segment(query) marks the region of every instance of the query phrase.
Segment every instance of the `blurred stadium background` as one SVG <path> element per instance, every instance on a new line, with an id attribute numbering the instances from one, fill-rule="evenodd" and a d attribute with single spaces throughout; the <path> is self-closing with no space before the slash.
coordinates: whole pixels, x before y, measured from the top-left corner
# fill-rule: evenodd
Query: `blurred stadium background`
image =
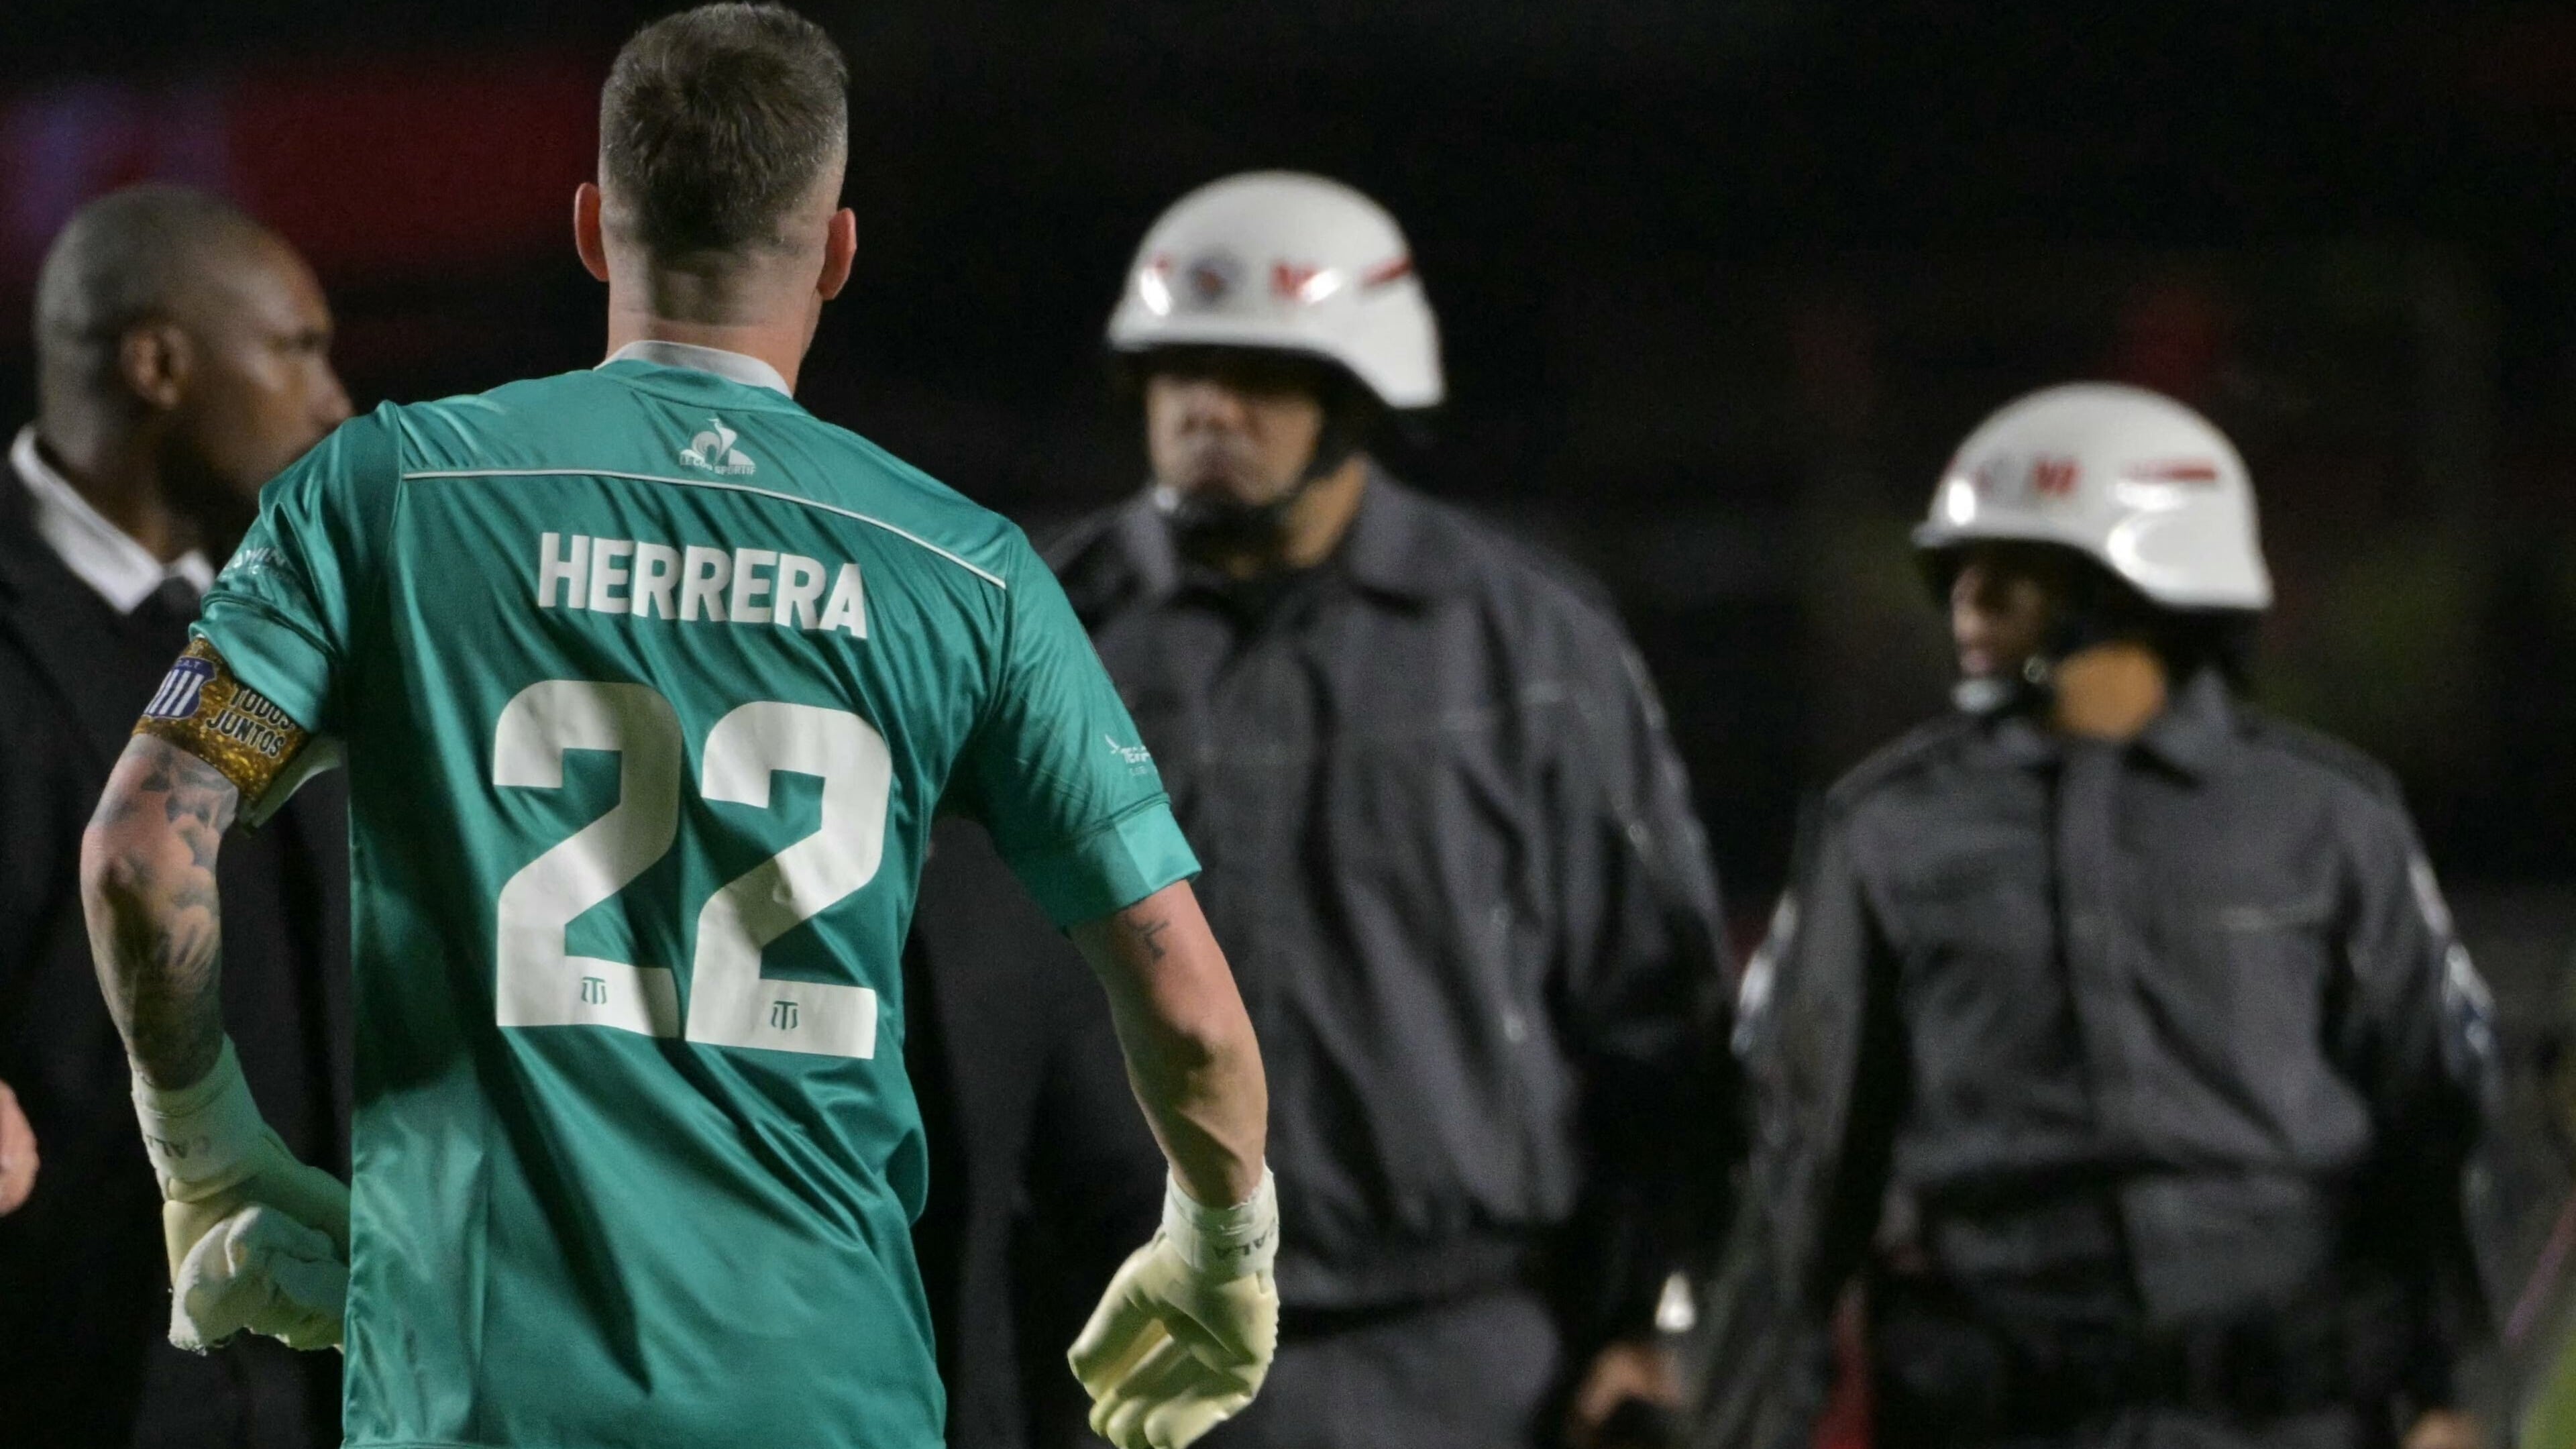
<path id="1" fill-rule="evenodd" d="M 2029 386 L 2081 375 L 2137 380 L 2199 405 L 2238 438 L 2253 465 L 2281 596 L 2257 671 L 2259 696 L 2395 764 L 2499 997 L 2532 1124 L 2576 923 L 2576 7 L 2463 3 L 1974 7 L 1777 0 L 1636 0 L 1615 6 L 1450 0 L 1313 0 L 1294 6 L 1119 0 L 1085 7 L 803 0 L 851 55 L 860 276 L 824 321 L 805 400 L 1036 529 L 1135 486 L 1142 468 L 1133 415 L 1110 396 L 1097 337 L 1136 237 L 1179 191 L 1232 169 L 1281 164 L 1348 178 L 1404 220 L 1445 331 L 1455 403 L 1401 470 L 1547 540 L 1609 580 L 1664 686 L 1738 916 L 1754 928 L 1782 876 L 1801 799 L 1879 740 L 1943 705 L 1947 645 L 1911 571 L 1904 536 L 1950 446 L 1988 409 Z M 566 244 L 570 188 L 589 173 L 597 82 L 622 35 L 666 6 L 602 0 L 9 0 L 0 10 L 0 328 L 23 337 L 33 266 L 58 223 L 85 196 L 150 175 L 232 194 L 314 257 L 340 315 L 339 362 L 360 407 L 595 362 L 598 296 Z M 2537 1251 L 2568 1175 L 2539 1132 L 2512 1172 L 2521 1264 Z M 0 398 L 14 423 L 31 405 L 25 348 L 0 348 Z"/>

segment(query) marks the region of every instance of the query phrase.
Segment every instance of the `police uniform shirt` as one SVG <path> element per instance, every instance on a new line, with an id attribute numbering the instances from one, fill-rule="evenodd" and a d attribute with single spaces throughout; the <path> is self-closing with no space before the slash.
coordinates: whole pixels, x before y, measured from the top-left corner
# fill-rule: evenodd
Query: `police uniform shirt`
<path id="1" fill-rule="evenodd" d="M 1257 594 L 1194 575 L 1145 497 L 1090 520 L 1050 553 L 1169 786 L 1176 811 L 1206 868 L 1197 888 L 1263 1041 L 1284 1232 L 1277 1283 L 1291 1310 L 1415 1302 L 1517 1282 L 1537 1239 L 1609 1182 L 1659 1192 L 1694 1173 L 1722 1174 L 1725 1136 L 1706 1067 L 1722 977 L 1718 894 L 1682 771 L 1635 653 L 1595 586 L 1469 516 L 1373 473 L 1348 536 L 1326 566 Z M 1640 1250 L 1619 1293 L 1651 1303 L 1660 1260 Z M 1579 1251 L 1601 1278 L 1621 1276 L 1621 1251 L 1596 1242 Z"/>
<path id="2" fill-rule="evenodd" d="M 2460 1191 L 2487 1070 L 2483 991 L 2456 940 L 2392 779 L 2358 752 L 2239 705 L 2216 673 L 2200 674 L 2132 745 L 2065 739 L 2020 716 L 1951 718 L 1927 727 L 1858 769 L 1832 791 L 1792 896 L 1749 982 L 1747 1041 L 1763 1119 L 1754 1177 L 1770 1208 L 1776 1281 L 1829 1295 L 1868 1251 L 1873 1230 L 1910 1240 L 1935 1278 L 1993 1293 L 2053 1283 L 2117 1280 L 2147 1328 L 2222 1322 L 2311 1296 L 2335 1274 L 2366 1264 L 2404 1284 L 2414 1305 L 2408 1386 L 2419 1404 L 2447 1400 L 2454 1336 L 2434 1304 L 2436 1282 L 2469 1283 Z M 1879 1222 L 1884 1187 L 1911 1221 Z M 1807 1328 L 1820 1331 L 1826 1301 L 1807 1303 Z"/>

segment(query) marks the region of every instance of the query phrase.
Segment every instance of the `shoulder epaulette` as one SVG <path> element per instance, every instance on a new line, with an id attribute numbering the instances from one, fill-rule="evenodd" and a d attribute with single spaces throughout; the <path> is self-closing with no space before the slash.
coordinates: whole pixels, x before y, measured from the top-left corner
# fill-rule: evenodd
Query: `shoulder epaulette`
<path id="1" fill-rule="evenodd" d="M 1034 544 L 1043 562 L 1056 577 L 1085 627 L 1099 627 L 1103 615 L 1115 608 L 1141 585 L 1124 535 L 1128 529 L 1153 525 L 1149 504 L 1140 498 L 1092 511 L 1053 531 Z"/>
<path id="2" fill-rule="evenodd" d="M 1091 550 L 1117 525 L 1127 506 L 1123 504 L 1094 510 L 1032 538 L 1033 546 L 1052 571 L 1063 573 Z"/>
<path id="3" fill-rule="evenodd" d="M 1918 768 L 1978 728 L 1980 718 L 1963 711 L 1953 711 L 1916 726 L 1879 749 L 1844 774 L 1827 793 L 1829 809 L 1842 809 Z"/>
<path id="4" fill-rule="evenodd" d="M 1541 586 L 1562 602 L 1614 624 L 1620 619 L 1615 596 L 1596 574 L 1555 549 L 1526 536 L 1505 523 L 1449 501 L 1415 493 L 1415 497 L 1429 515 L 1447 529 L 1463 550 L 1479 552 L 1520 578 Z"/>
<path id="5" fill-rule="evenodd" d="M 2239 716 L 2244 732 L 2252 739 L 2313 763 L 2355 784 L 2371 796 L 2403 808 L 2403 792 L 2393 772 L 2364 751 L 2340 739 L 2249 706 L 2240 706 Z"/>

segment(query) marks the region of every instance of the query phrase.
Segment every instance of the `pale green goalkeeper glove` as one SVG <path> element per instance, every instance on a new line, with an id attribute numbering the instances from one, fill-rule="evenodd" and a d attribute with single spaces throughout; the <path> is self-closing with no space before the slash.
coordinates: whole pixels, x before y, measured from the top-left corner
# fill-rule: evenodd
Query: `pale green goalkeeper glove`
<path id="1" fill-rule="evenodd" d="M 298 1349 L 322 1348 L 339 1343 L 349 1229 L 349 1190 L 336 1177 L 297 1160 L 261 1117 L 228 1037 L 213 1069 L 197 1083 L 173 1091 L 154 1088 L 137 1073 L 132 1091 L 148 1157 L 163 1190 L 165 1247 L 174 1285 L 172 1342 L 202 1352 L 240 1327 L 279 1338 Z M 265 1216 L 243 1212 L 255 1204 L 271 1211 Z"/>
<path id="2" fill-rule="evenodd" d="M 1089 1426 L 1120 1449 L 1182 1449 L 1250 1403 L 1264 1380 L 1277 1345 L 1278 1300 L 1271 1273 L 1279 1240 L 1276 1183 L 1267 1169 L 1250 1201 L 1224 1210 L 1203 1207 L 1169 1181 L 1161 1230 L 1123 1264 L 1068 1354 L 1074 1372 L 1094 1401 Z"/>

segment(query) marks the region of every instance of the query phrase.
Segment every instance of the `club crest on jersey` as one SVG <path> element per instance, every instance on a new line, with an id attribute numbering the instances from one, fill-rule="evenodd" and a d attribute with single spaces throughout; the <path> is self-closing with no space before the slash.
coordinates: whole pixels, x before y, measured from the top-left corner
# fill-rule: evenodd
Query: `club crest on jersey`
<path id="1" fill-rule="evenodd" d="M 716 472 L 734 475 L 748 475 L 755 471 L 756 463 L 733 446 L 739 435 L 718 418 L 710 416 L 711 430 L 699 432 L 678 456 L 683 464 Z"/>

